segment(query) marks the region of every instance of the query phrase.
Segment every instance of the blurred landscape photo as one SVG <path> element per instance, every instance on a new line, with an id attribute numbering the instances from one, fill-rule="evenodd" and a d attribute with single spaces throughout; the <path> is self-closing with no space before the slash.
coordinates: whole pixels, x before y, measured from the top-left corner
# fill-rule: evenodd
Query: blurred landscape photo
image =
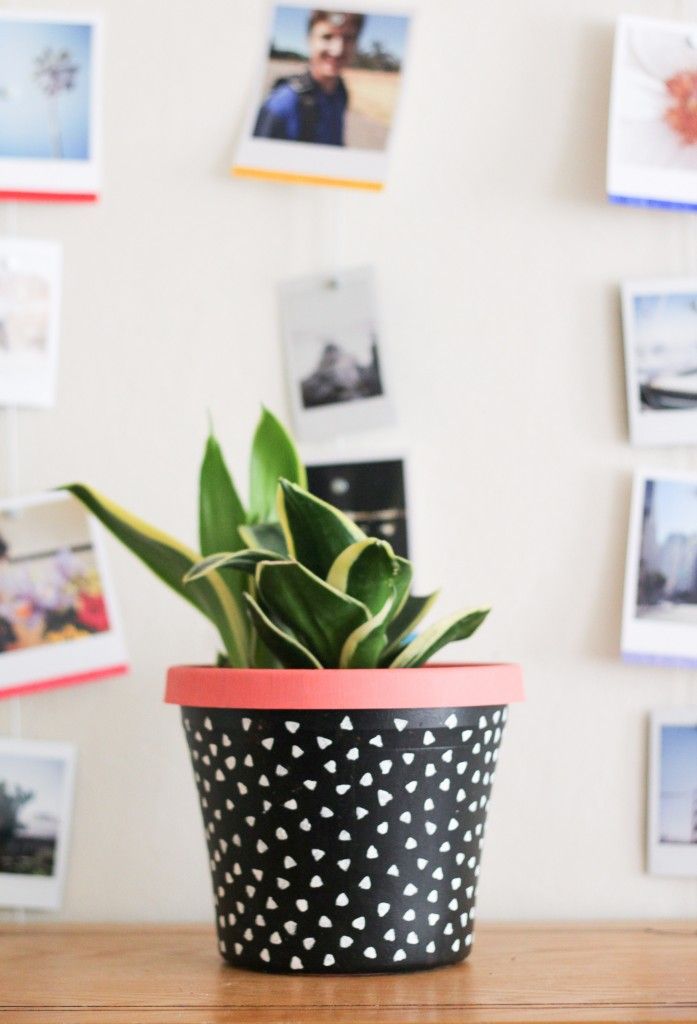
<path id="1" fill-rule="evenodd" d="M 660 844 L 697 846 L 697 723 L 681 725 L 674 724 L 661 726 L 660 757 L 659 822 L 659 840 Z"/>
<path id="2" fill-rule="evenodd" d="M 0 743 L 0 873 L 36 876 L 52 876 L 55 871 L 56 850 L 62 826 L 61 809 L 64 805 L 66 778 L 66 766 L 63 760 L 46 757 L 26 756 L 4 751 Z"/>
<path id="3" fill-rule="evenodd" d="M 636 610 L 637 618 L 676 623 L 697 627 L 697 481 L 656 479 L 645 481 L 642 520 Z"/>

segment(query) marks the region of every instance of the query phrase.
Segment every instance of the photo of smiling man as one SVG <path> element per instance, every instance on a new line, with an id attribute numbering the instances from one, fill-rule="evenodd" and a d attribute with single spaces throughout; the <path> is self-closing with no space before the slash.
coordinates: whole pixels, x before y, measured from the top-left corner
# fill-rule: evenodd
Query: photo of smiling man
<path id="1" fill-rule="evenodd" d="M 265 60 L 256 104 L 250 115 L 245 139 L 241 143 L 233 171 L 236 175 L 373 188 L 381 188 L 403 77 L 409 17 L 399 14 L 374 14 L 327 8 L 318 9 L 284 4 L 273 7 Z"/>
<path id="2" fill-rule="evenodd" d="M 306 70 L 301 73 L 278 77 L 260 111 L 254 132 L 254 136 L 330 145 L 344 145 L 344 118 L 348 103 L 348 91 L 341 74 L 354 58 L 359 34 L 365 20 L 363 15 L 322 10 L 313 10 L 308 19 L 308 41 L 309 57 Z"/>

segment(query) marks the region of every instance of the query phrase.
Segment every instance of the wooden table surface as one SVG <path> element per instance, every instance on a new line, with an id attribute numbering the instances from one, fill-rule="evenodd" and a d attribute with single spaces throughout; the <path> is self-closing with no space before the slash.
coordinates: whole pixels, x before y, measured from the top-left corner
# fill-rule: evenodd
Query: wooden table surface
<path id="1" fill-rule="evenodd" d="M 220 1024 L 424 1024 L 494 1024 L 520 1022 L 612 1022 L 697 1021 L 697 924 L 690 921 L 612 924 L 478 925 L 471 958 L 457 966 L 404 975 L 328 976 L 273 976 L 227 967 L 218 956 L 212 928 L 196 925 L 0 925 L 0 1024 Z"/>

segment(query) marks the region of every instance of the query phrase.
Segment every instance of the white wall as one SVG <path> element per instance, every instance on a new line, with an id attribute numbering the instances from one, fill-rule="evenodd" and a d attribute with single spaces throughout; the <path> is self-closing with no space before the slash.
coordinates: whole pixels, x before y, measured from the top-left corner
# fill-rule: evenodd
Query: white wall
<path id="1" fill-rule="evenodd" d="M 227 170 L 260 47 L 265 5 L 255 1 L 100 0 L 107 24 L 104 198 L 94 207 L 23 205 L 17 211 L 18 231 L 28 237 L 60 239 L 65 246 L 65 293 L 58 407 L 20 416 L 21 485 L 27 492 L 82 478 L 181 538 L 194 541 L 195 482 L 209 408 L 232 465 L 242 469 L 261 401 L 286 416 L 274 291 L 278 279 L 331 266 L 376 263 L 402 434 L 364 438 L 367 452 L 403 441 L 410 451 L 415 552 L 422 584 L 443 584 L 442 610 L 490 600 L 495 610 L 488 624 L 459 653 L 465 659 L 519 660 L 525 668 L 528 702 L 513 709 L 498 771 L 480 887 L 480 918 L 656 917 L 696 913 L 697 881 L 650 878 L 643 861 L 647 710 L 697 701 L 694 672 L 623 666 L 617 657 L 630 470 L 643 465 L 697 470 L 697 451 L 633 452 L 627 442 L 617 284 L 624 277 L 697 273 L 697 227 L 689 215 L 611 207 L 603 200 L 606 123 L 613 20 L 623 12 L 697 17 L 697 3 L 602 0 L 501 0 L 492 4 L 418 0 L 411 73 L 389 189 L 381 197 L 230 180 Z M 134 669 L 128 677 L 22 699 L 21 734 L 27 738 L 73 740 L 80 748 L 75 823 L 64 917 L 91 919 L 210 919 L 211 902 L 202 831 L 177 710 L 161 704 L 166 666 L 211 659 L 215 639 L 208 625 L 113 542 L 109 544 Z M 0 702 L 0 733 L 20 727 L 18 706 Z M 12 214 L 0 209 L 0 228 L 11 229 Z M 84 4 L 63 0 L 59 9 L 80 12 Z"/>

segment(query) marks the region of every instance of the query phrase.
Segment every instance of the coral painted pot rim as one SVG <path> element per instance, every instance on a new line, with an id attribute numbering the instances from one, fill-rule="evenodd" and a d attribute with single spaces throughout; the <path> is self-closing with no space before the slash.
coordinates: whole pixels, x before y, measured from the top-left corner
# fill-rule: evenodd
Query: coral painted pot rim
<path id="1" fill-rule="evenodd" d="M 524 700 L 522 673 L 520 665 L 504 663 L 471 663 L 467 664 L 428 664 L 417 668 L 395 669 L 282 669 L 224 668 L 210 666 L 174 666 L 168 670 L 165 699 L 166 703 L 192 707 L 267 710 L 326 710 L 458 707 L 503 705 Z"/>

